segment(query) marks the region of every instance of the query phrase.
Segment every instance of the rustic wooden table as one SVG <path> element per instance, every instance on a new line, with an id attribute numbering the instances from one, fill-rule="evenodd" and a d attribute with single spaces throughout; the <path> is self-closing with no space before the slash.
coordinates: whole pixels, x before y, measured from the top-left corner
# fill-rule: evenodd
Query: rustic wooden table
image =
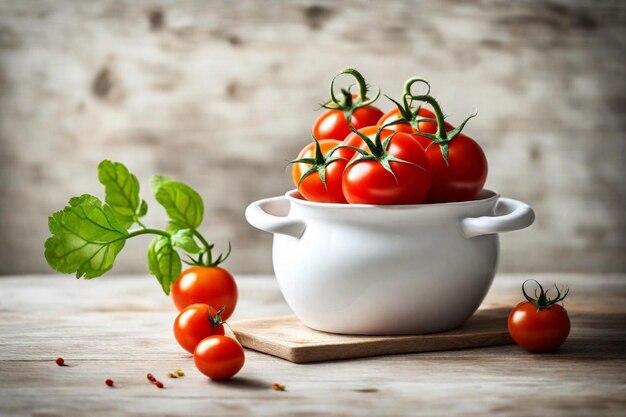
<path id="1" fill-rule="evenodd" d="M 484 306 L 511 305 L 520 299 L 519 285 L 530 276 L 546 284 L 556 282 L 569 285 L 572 291 L 567 304 L 573 324 L 571 337 L 557 354 L 532 355 L 513 345 L 457 351 L 401 355 L 317 364 L 299 365 L 247 350 L 245 367 L 233 381 L 210 382 L 195 370 L 190 356 L 180 349 L 170 333 L 175 310 L 150 277 L 104 277 L 89 282 L 60 275 L 0 277 L 0 416 L 108 416 L 207 415 L 320 416 L 426 415 L 623 416 L 626 409 L 626 275 L 586 275 L 527 274 L 498 276 Z M 239 277 L 240 303 L 234 319 L 277 315 L 290 313 L 271 277 Z M 149 371 L 166 383 L 162 391 L 149 384 L 145 376 Z M 166 371 L 183 368 L 187 375 L 179 380 L 166 378 Z M 272 383 L 285 384 L 287 392 L 272 391 Z M 115 380 L 115 389 L 104 386 L 106 377 Z M 54 360 L 62 356 L 68 366 L 58 367 Z"/>

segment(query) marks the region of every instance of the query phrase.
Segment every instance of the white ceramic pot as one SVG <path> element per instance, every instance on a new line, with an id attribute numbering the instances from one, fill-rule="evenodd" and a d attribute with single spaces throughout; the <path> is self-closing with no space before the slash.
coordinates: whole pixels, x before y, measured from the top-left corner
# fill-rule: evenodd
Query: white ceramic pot
<path id="1" fill-rule="evenodd" d="M 454 203 L 387 206 L 312 203 L 301 198 L 295 189 L 285 195 L 253 202 L 246 210 L 246 218 L 251 225 L 274 234 L 273 255 L 274 270 L 281 290 L 288 304 L 301 321 L 313 329 L 334 333 L 372 335 L 433 333 L 447 330 L 460 326 L 476 311 L 490 288 L 496 270 L 498 255 L 498 233 L 525 228 L 534 222 L 534 213 L 528 205 L 518 201 L 501 197 L 493 191 L 483 190 L 478 200 Z"/>

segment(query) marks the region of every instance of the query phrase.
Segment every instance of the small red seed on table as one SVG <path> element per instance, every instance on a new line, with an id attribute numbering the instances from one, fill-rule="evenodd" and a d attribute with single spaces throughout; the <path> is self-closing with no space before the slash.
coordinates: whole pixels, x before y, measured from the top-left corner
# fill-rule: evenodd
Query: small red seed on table
<path id="1" fill-rule="evenodd" d="M 114 384 L 113 380 L 109 379 L 106 379 L 105 382 L 106 385 L 110 387 L 112 387 Z"/>
<path id="2" fill-rule="evenodd" d="M 153 384 L 157 386 L 159 388 L 164 388 L 164 384 L 160 381 L 155 378 L 151 373 L 148 373 L 147 375 L 147 379 Z"/>
<path id="3" fill-rule="evenodd" d="M 64 366 L 64 359 L 59 357 L 59 358 L 56 359 L 56 364 L 59 366 Z"/>

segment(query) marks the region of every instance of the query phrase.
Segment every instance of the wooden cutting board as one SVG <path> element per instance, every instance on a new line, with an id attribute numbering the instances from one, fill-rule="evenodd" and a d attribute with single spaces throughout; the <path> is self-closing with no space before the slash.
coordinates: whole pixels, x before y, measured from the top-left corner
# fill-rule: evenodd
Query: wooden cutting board
<path id="1" fill-rule="evenodd" d="M 231 322 L 230 326 L 238 339 L 244 347 L 285 359 L 295 363 L 304 363 L 405 353 L 425 352 L 513 344 L 507 329 L 507 316 L 510 308 L 480 310 L 462 327 L 446 332 L 424 335 L 388 336 L 357 336 L 330 334 L 310 329 L 303 324 L 294 315 Z"/>

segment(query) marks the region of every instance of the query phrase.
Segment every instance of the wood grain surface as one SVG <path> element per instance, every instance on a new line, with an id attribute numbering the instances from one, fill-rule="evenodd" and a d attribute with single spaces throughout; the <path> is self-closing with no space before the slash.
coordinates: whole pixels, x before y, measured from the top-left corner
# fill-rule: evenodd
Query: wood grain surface
<path id="1" fill-rule="evenodd" d="M 489 160 L 488 187 L 532 205 L 538 218 L 529 230 L 502 235 L 501 271 L 626 272 L 626 135 L 626 3 L 622 0 L 466 0 L 299 0 L 295 1 L 249 0 L 0 0 L 0 241 L 0 274 L 51 272 L 41 254 L 47 231 L 46 217 L 63 207 L 70 197 L 87 193 L 102 195 L 95 173 L 98 162 L 107 157 L 126 163 L 140 180 L 144 198 L 151 204 L 146 223 L 166 226 L 165 214 L 149 195 L 151 175 L 168 175 L 192 185 L 205 198 L 207 234 L 221 251 L 232 241 L 231 270 L 241 273 L 271 273 L 271 236 L 249 226 L 242 215 L 247 204 L 258 199 L 282 194 L 294 186 L 285 166 L 310 139 L 310 127 L 319 113 L 313 110 L 327 98 L 329 79 L 341 69 L 353 65 L 388 96 L 399 97 L 405 79 L 417 75 L 428 78 L 453 125 L 476 109 L 479 115 L 468 123 L 465 131 L 482 145 Z M 132 239 L 116 263 L 116 273 L 145 273 L 145 238 Z M 392 103 L 383 97 L 377 103 L 386 110 Z"/>
<path id="2" fill-rule="evenodd" d="M 233 381 L 211 382 L 195 370 L 190 356 L 175 343 L 170 327 L 177 313 L 152 277 L 105 277 L 87 282 L 60 275 L 0 277 L 0 415 L 14 417 L 209 416 L 395 416 L 485 415 L 496 416 L 623 416 L 626 405 L 626 275 L 523 274 L 497 276 L 483 308 L 507 307 L 520 300 L 520 284 L 527 278 L 536 278 L 546 285 L 555 282 L 572 288 L 567 303 L 572 322 L 572 333 L 562 349 L 553 354 L 533 355 L 513 345 L 475 349 L 409 354 L 298 365 L 247 349 L 244 369 Z M 241 299 L 233 320 L 290 314 L 272 277 L 242 276 L 238 278 Z M 164 381 L 166 388 L 159 391 L 144 378 L 148 371 Z M 180 379 L 168 379 L 164 373 L 178 368 L 184 369 L 188 375 Z M 287 392 L 272 391 L 272 383 L 286 384 Z M 61 355 L 69 366 L 59 368 L 53 361 Z M 115 389 L 104 386 L 106 377 L 115 380 Z"/>
<path id="3" fill-rule="evenodd" d="M 361 336 L 332 334 L 314 330 L 307 327 L 294 315 L 233 321 L 230 326 L 238 340 L 245 347 L 285 359 L 295 363 L 307 363 L 323 361 L 358 358 L 403 353 L 427 352 L 502 345 L 513 343 L 507 329 L 507 317 L 511 308 L 481 309 L 463 326 L 450 331 L 433 334 L 392 336 Z"/>

